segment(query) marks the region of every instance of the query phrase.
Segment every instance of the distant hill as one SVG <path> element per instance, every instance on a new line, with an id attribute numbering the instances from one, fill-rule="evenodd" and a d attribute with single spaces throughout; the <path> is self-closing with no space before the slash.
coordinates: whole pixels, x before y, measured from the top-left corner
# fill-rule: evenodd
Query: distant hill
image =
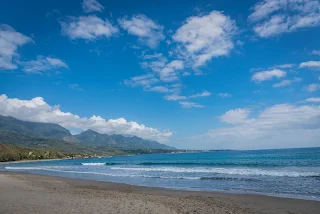
<path id="1" fill-rule="evenodd" d="M 156 142 L 157 141 L 146 140 L 135 136 L 131 137 L 120 135 L 115 135 L 101 134 L 92 130 L 88 130 L 76 135 L 72 135 L 70 131 L 57 124 L 46 123 L 30 122 L 19 120 L 13 117 L 0 115 L 0 143 L 6 143 L 34 148 L 47 148 L 58 149 L 65 152 L 87 152 L 91 149 L 97 151 L 93 148 L 114 148 L 114 152 L 118 153 L 117 148 L 127 149 L 132 150 L 136 149 L 141 150 L 151 149 L 160 150 L 175 150 L 175 148 Z"/>
<path id="2" fill-rule="evenodd" d="M 103 146 L 115 147 L 119 148 L 138 149 L 164 149 L 173 150 L 176 148 L 161 144 L 155 141 L 147 140 L 135 136 L 131 137 L 127 137 L 122 135 L 115 135 L 101 134 L 95 131 L 89 129 L 89 130 L 83 132 L 79 134 L 74 136 L 78 141 L 81 144 L 88 145 L 96 147 Z"/>
<path id="3" fill-rule="evenodd" d="M 19 120 L 13 117 L 8 116 L 8 117 L 0 115 L 0 130 L 11 131 L 16 132 L 22 134 L 33 135 L 48 138 L 62 139 L 71 138 L 72 136 L 69 130 L 68 130 L 57 124 L 46 123 L 30 122 Z"/>

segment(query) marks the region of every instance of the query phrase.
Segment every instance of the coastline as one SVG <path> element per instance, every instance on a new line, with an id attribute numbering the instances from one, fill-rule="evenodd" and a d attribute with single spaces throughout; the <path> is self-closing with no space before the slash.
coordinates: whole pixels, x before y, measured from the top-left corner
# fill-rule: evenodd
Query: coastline
<path id="1" fill-rule="evenodd" d="M 26 160 L 12 161 L 0 162 L 0 165 L 8 164 L 21 163 L 37 162 L 45 162 L 50 161 L 65 160 L 63 159 L 42 159 L 38 160 Z"/>
<path id="2" fill-rule="evenodd" d="M 188 191 L 136 186 L 125 184 L 76 179 L 10 172 L 0 172 L 0 203 L 5 206 L 0 206 L 0 213 L 42 213 L 98 213 L 102 212 L 107 213 L 197 213 L 241 213 L 245 214 L 254 213 L 317 213 L 320 209 L 320 201 L 315 201 L 299 199 L 282 198 L 270 196 L 245 194 L 239 194 L 211 192 Z"/>

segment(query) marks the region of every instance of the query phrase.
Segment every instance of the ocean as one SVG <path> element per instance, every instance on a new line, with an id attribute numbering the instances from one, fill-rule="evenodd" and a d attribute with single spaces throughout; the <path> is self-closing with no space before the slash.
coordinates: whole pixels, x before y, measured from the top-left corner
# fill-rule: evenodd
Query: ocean
<path id="1" fill-rule="evenodd" d="M 303 148 L 299 149 L 258 150 L 252 151 L 225 151 L 193 153 L 157 154 L 129 156 L 121 156 L 102 158 L 51 161 L 43 162 L 13 163 L 0 165 L 0 170 L 38 174 L 90 180 L 106 181 L 130 184 L 142 186 L 157 187 L 183 190 L 206 191 L 211 191 L 235 193 L 261 194 L 274 196 L 295 198 L 316 200 L 320 200 L 320 148 Z"/>

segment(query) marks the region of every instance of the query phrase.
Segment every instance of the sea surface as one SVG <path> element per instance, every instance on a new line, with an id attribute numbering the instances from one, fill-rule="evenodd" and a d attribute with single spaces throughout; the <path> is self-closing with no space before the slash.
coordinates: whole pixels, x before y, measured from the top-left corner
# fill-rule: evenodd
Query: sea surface
<path id="1" fill-rule="evenodd" d="M 13 163 L 0 165 L 0 170 L 19 172 L 83 179 L 114 182 L 145 186 L 187 190 L 204 191 L 212 191 L 238 193 L 260 194 L 284 197 L 320 200 L 320 148 L 305 148 L 301 149 L 260 150 L 252 151 L 226 151 L 195 153 L 157 154 L 84 159 L 40 162 L 20 163 Z"/>

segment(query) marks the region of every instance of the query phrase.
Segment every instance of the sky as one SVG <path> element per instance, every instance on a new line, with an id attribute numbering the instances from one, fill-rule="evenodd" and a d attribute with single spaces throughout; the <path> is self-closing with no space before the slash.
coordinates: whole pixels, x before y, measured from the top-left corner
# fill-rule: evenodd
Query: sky
<path id="1" fill-rule="evenodd" d="M 74 134 L 90 129 L 107 134 L 122 134 L 128 136 L 137 136 L 180 148 L 195 149 L 257 149 L 311 147 L 320 146 L 320 0 L 217 0 L 213 1 L 171 0 L 154 1 L 104 0 L 44 0 L 2 0 L 0 10 L 0 114 L 28 121 L 56 123 L 68 129 Z"/>

